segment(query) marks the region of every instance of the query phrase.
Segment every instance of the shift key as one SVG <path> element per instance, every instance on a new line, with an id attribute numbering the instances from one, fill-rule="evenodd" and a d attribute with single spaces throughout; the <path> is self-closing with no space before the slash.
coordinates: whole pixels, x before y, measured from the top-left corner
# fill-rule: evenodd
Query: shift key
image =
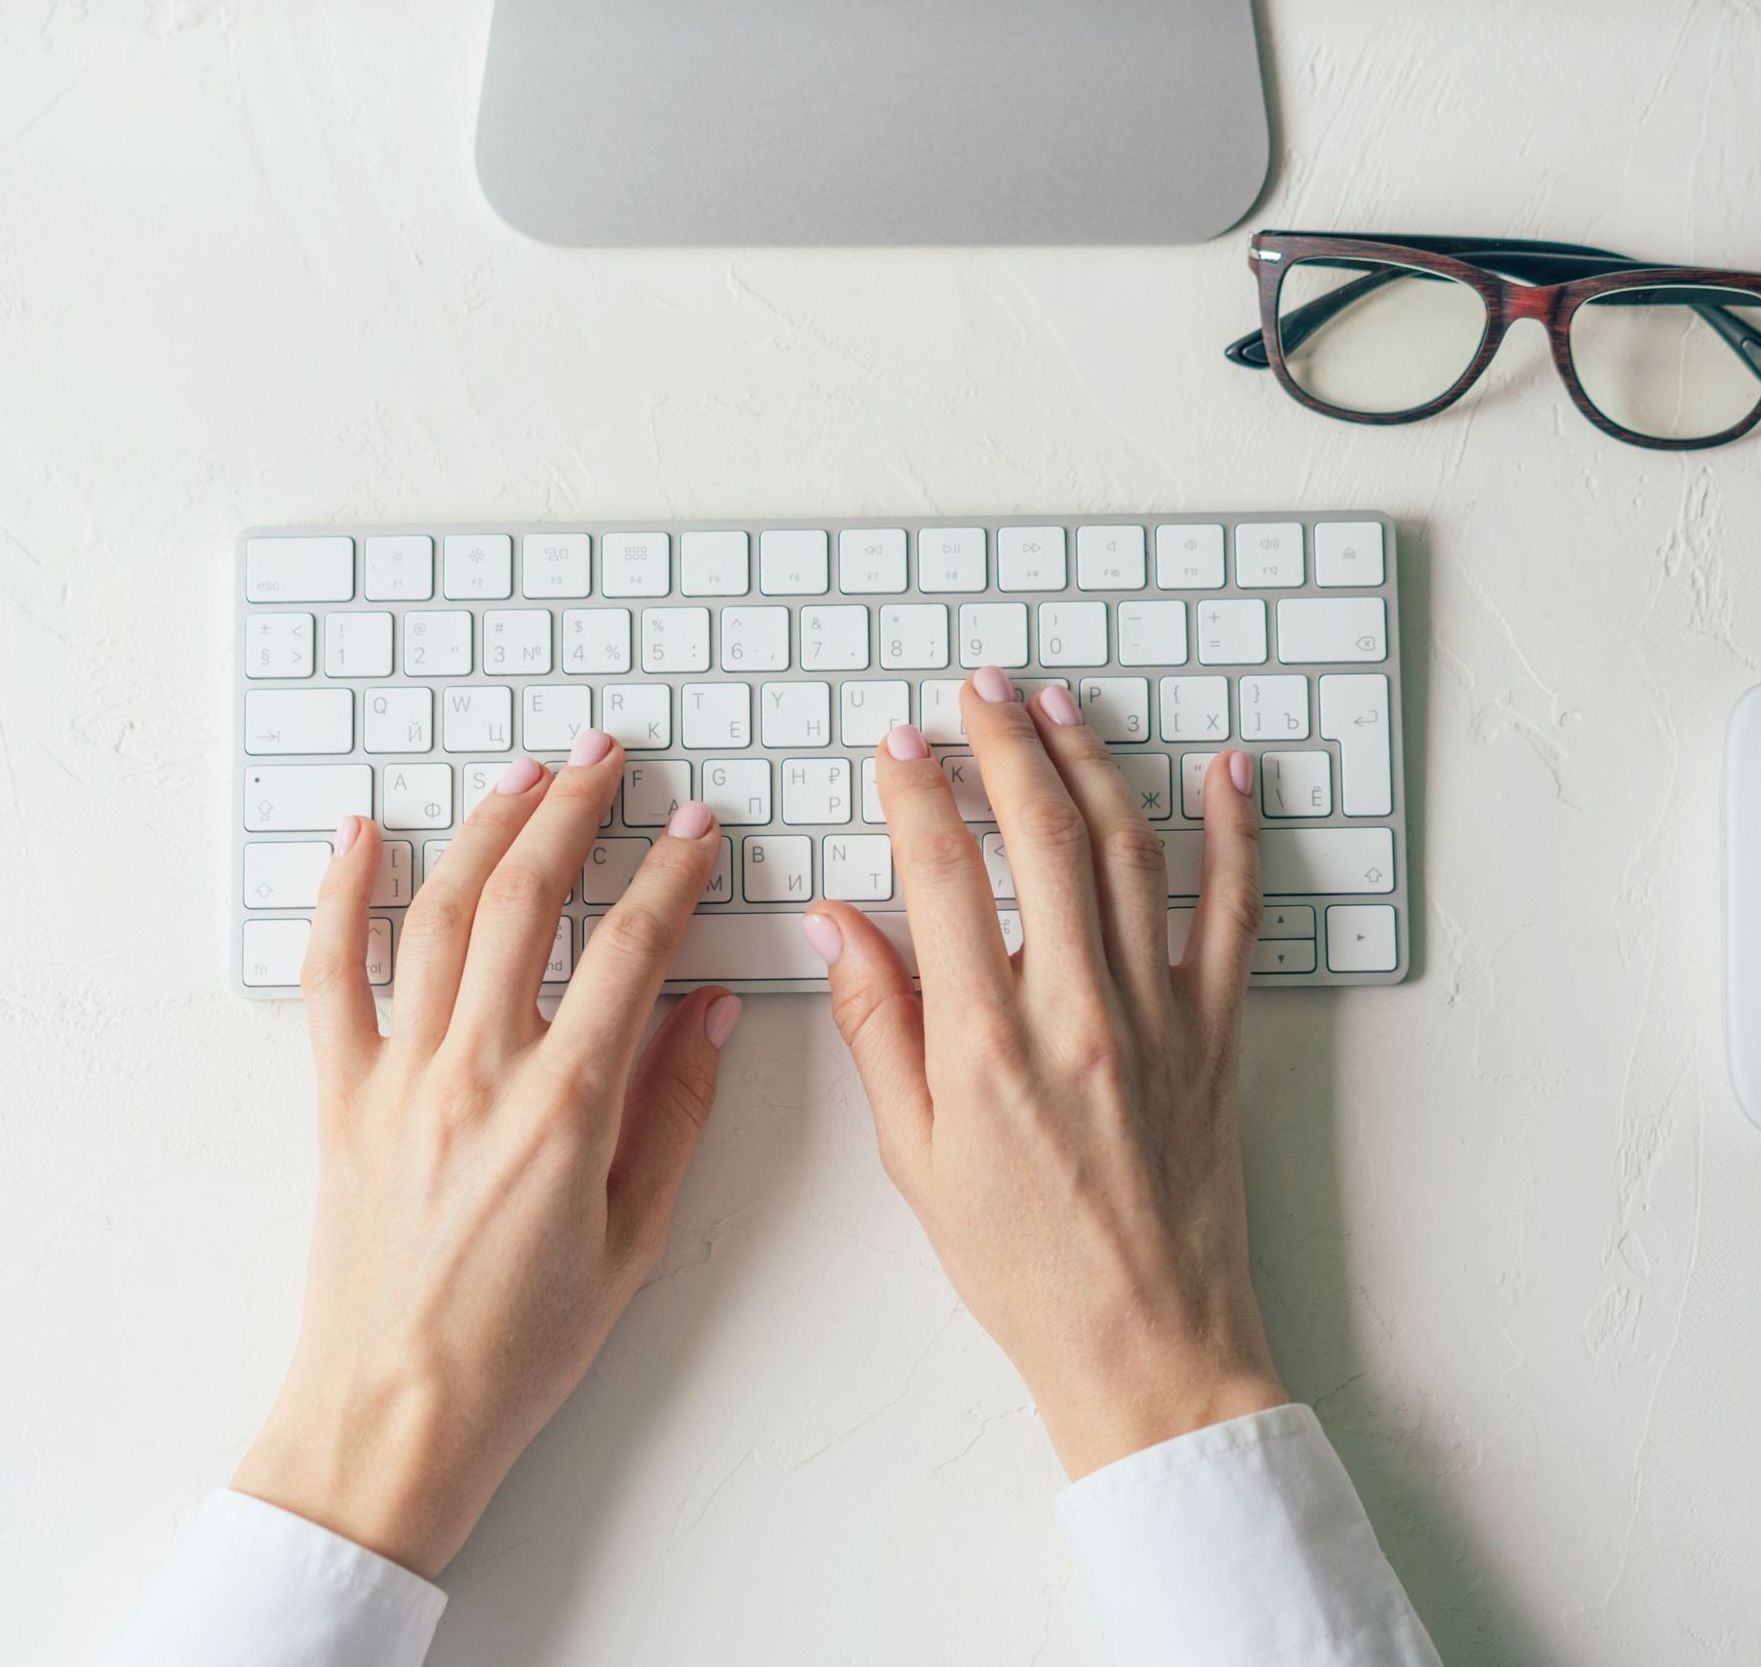
<path id="1" fill-rule="evenodd" d="M 243 799 L 244 826 L 250 832 L 331 832 L 348 815 L 372 816 L 372 770 L 368 764 L 259 766 L 244 772 Z"/>
<path id="2" fill-rule="evenodd" d="M 1261 833 L 1261 890 L 1265 896 L 1385 894 L 1395 889 L 1393 835 L 1388 828 L 1328 828 L 1294 830 L 1268 829 Z M 1198 896 L 1205 834 L 1195 831 L 1165 831 L 1161 835 L 1168 861 L 1170 898 Z"/>

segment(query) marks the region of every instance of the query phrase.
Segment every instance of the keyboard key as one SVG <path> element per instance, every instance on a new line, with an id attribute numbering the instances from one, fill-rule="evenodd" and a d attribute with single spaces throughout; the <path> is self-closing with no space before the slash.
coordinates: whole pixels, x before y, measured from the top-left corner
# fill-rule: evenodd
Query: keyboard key
<path id="1" fill-rule="evenodd" d="M 1173 812 L 1170 784 L 1170 762 L 1167 754 L 1155 753 L 1127 754 L 1119 754 L 1117 761 L 1141 813 L 1150 821 L 1169 818 Z"/>
<path id="2" fill-rule="evenodd" d="M 1181 813 L 1186 818 L 1202 821 L 1204 813 L 1204 783 L 1211 764 L 1217 755 L 1213 752 L 1183 753 L 1180 758 L 1181 780 Z"/>
<path id="3" fill-rule="evenodd" d="M 1318 522 L 1313 529 L 1315 580 L 1319 587 L 1376 587 L 1383 584 L 1385 575 L 1383 527 L 1378 523 Z"/>
<path id="4" fill-rule="evenodd" d="M 325 676 L 332 678 L 366 678 L 391 676 L 393 668 L 393 617 L 389 612 L 334 612 L 325 617 Z"/>
<path id="5" fill-rule="evenodd" d="M 885 825 L 885 818 L 878 786 L 878 770 L 876 757 L 870 756 L 861 760 L 861 820 L 871 825 Z"/>
<path id="6" fill-rule="evenodd" d="M 1163 589 L 1220 589 L 1225 584 L 1225 534 L 1222 525 L 1202 524 L 1166 524 L 1156 528 L 1157 586 Z"/>
<path id="7" fill-rule="evenodd" d="M 1039 662 L 1046 667 L 1103 667 L 1109 660 L 1107 604 L 1096 602 L 1043 602 L 1038 607 Z"/>
<path id="8" fill-rule="evenodd" d="M 365 690 L 364 749 L 370 753 L 425 753 L 433 748 L 433 691 L 424 687 L 398 686 Z"/>
<path id="9" fill-rule="evenodd" d="M 522 538 L 521 589 L 525 598 L 537 600 L 582 599 L 590 595 L 591 565 L 591 539 L 585 532 L 554 532 L 526 535 Z"/>
<path id="10" fill-rule="evenodd" d="M 382 780 L 383 802 L 382 826 L 390 830 L 444 829 L 452 825 L 452 769 L 447 763 L 432 764 L 398 764 L 385 766 Z"/>
<path id="11" fill-rule="evenodd" d="M 997 818 L 985 790 L 977 760 L 971 754 L 948 754 L 940 761 L 951 788 L 958 813 L 967 822 L 994 822 Z"/>
<path id="12" fill-rule="evenodd" d="M 1199 604 L 1197 632 L 1199 663 L 1207 665 L 1255 665 L 1265 663 L 1267 656 L 1267 624 L 1265 603 L 1258 600 L 1215 600 Z"/>
<path id="13" fill-rule="evenodd" d="M 1313 973 L 1316 968 L 1316 951 L 1313 941 L 1292 939 L 1274 940 L 1263 939 L 1255 943 L 1250 962 L 1250 971 L 1257 974 L 1286 975 Z"/>
<path id="14" fill-rule="evenodd" d="M 1300 523 L 1238 524 L 1235 529 L 1236 575 L 1239 588 L 1298 588 L 1304 583 L 1304 543 L 1303 528 Z"/>
<path id="15" fill-rule="evenodd" d="M 710 612 L 702 607 L 644 608 L 641 618 L 643 671 L 652 674 L 681 673 L 702 673 L 710 670 Z"/>
<path id="16" fill-rule="evenodd" d="M 250 689 L 245 694 L 245 752 L 255 755 L 347 754 L 353 747 L 353 693 L 345 689 Z"/>
<path id="17" fill-rule="evenodd" d="M 750 607 L 724 610 L 721 616 L 721 666 L 724 671 L 740 674 L 789 669 L 790 611 L 784 607 Z"/>
<path id="18" fill-rule="evenodd" d="M 983 528 L 935 528 L 922 530 L 918 536 L 919 589 L 930 593 L 983 591 L 986 587 L 986 534 Z"/>
<path id="19" fill-rule="evenodd" d="M 562 669 L 567 673 L 582 675 L 625 675 L 631 670 L 631 614 L 629 608 L 615 607 L 565 610 L 562 617 Z"/>
<path id="20" fill-rule="evenodd" d="M 695 531 L 682 534 L 680 540 L 680 593 L 686 596 L 701 597 L 745 596 L 750 588 L 750 549 L 748 535 L 743 531 Z"/>
<path id="21" fill-rule="evenodd" d="M 768 748 L 821 747 L 831 744 L 831 689 L 828 683 L 816 682 L 766 683 L 760 687 L 761 743 Z"/>
<path id="22" fill-rule="evenodd" d="M 1159 684 L 1161 738 L 1170 742 L 1221 742 L 1230 738 L 1228 680 L 1221 676 L 1162 677 Z"/>
<path id="23" fill-rule="evenodd" d="M 858 835 L 838 834 L 824 836 L 821 843 L 824 896 L 830 899 L 857 902 L 886 901 L 892 899 L 894 887 L 891 841 L 887 835 Z"/>
<path id="24" fill-rule="evenodd" d="M 250 538 L 246 544 L 246 597 L 252 603 L 303 602 L 345 602 L 354 598 L 353 539 L 339 536 L 267 536 Z"/>
<path id="25" fill-rule="evenodd" d="M 952 679 L 926 679 L 919 685 L 919 728 L 930 745 L 962 745 L 968 740 L 959 703 L 964 680 Z"/>
<path id="26" fill-rule="evenodd" d="M 243 661 L 247 679 L 307 678 L 311 675 L 314 663 L 314 616 L 308 613 L 263 614 L 248 620 Z"/>
<path id="27" fill-rule="evenodd" d="M 772 820 L 771 763 L 762 757 L 733 760 L 709 760 L 701 769 L 702 798 L 723 826 L 764 824 Z"/>
<path id="28" fill-rule="evenodd" d="M 367 600 L 410 603 L 432 599 L 434 579 L 433 540 L 425 535 L 387 535 L 367 538 L 364 542 L 364 594 Z"/>
<path id="29" fill-rule="evenodd" d="M 1282 600 L 1278 605 L 1278 655 L 1285 665 L 1352 662 L 1382 662 L 1387 658 L 1385 601 L 1379 597 L 1359 598 L 1307 598 Z"/>
<path id="30" fill-rule="evenodd" d="M 989 665 L 1012 669 L 1025 668 L 1028 663 L 1028 608 L 1022 603 L 962 604 L 959 613 L 961 665 L 972 670 Z"/>
<path id="31" fill-rule="evenodd" d="M 869 610 L 862 605 L 805 606 L 800 613 L 801 669 L 811 672 L 867 670 L 870 662 L 869 635 Z"/>
<path id="32" fill-rule="evenodd" d="M 244 772 L 243 804 L 245 829 L 252 832 L 333 832 L 346 815 L 373 815 L 372 767 L 365 764 L 255 766 Z"/>
<path id="33" fill-rule="evenodd" d="M 1128 678 L 1086 678 L 1078 680 L 1078 698 L 1088 722 L 1105 741 L 1125 744 L 1150 739 L 1149 683 L 1146 678 Z"/>
<path id="34" fill-rule="evenodd" d="M 751 687 L 744 683 L 726 682 L 686 684 L 681 691 L 682 745 L 691 750 L 721 750 L 744 747 L 751 742 Z"/>
<path id="35" fill-rule="evenodd" d="M 891 728 L 910 722 L 910 685 L 904 681 L 845 681 L 840 688 L 840 744 L 849 748 L 872 748 L 880 743 Z"/>
<path id="36" fill-rule="evenodd" d="M 443 544 L 443 595 L 449 600 L 500 600 L 512 595 L 513 565 L 511 536 L 502 534 L 448 535 Z"/>
<path id="37" fill-rule="evenodd" d="M 1331 755 L 1324 751 L 1308 750 L 1289 752 L 1267 752 L 1261 755 L 1260 766 L 1262 808 L 1265 817 L 1324 817 L 1332 814 Z"/>
<path id="38" fill-rule="evenodd" d="M 460 764 L 458 772 L 459 796 L 458 819 L 461 823 L 469 818 L 480 804 L 493 790 L 497 782 L 508 766 L 506 759 L 495 762 L 482 761 Z"/>
<path id="39" fill-rule="evenodd" d="M 824 530 L 770 530 L 760 534 L 760 591 L 767 596 L 824 595 L 829 589 L 829 538 Z"/>
<path id="40" fill-rule="evenodd" d="M 840 758 L 786 758 L 780 765 L 782 780 L 782 821 L 789 825 L 838 825 L 850 823 L 852 815 L 852 774 L 849 760 Z"/>
<path id="41" fill-rule="evenodd" d="M 301 919 L 249 920 L 244 923 L 242 933 L 242 981 L 249 987 L 284 987 L 297 986 L 310 934 L 310 921 Z"/>
<path id="42" fill-rule="evenodd" d="M 903 593 L 908 587 L 908 540 L 903 529 L 847 529 L 839 534 L 839 589 L 849 595 Z"/>
<path id="43" fill-rule="evenodd" d="M 689 763 L 673 760 L 647 760 L 627 763 L 623 777 L 623 822 L 630 827 L 664 827 L 677 809 L 691 798 L 691 771 Z"/>
<path id="44" fill-rule="evenodd" d="M 1396 971 L 1398 961 L 1396 909 L 1387 905 L 1346 905 L 1329 907 L 1326 912 L 1328 970 L 1341 973 L 1379 973 Z"/>
<path id="45" fill-rule="evenodd" d="M 574 962 L 573 951 L 573 923 L 566 915 L 559 920 L 542 976 L 542 983 L 566 983 L 572 975 Z"/>
<path id="46" fill-rule="evenodd" d="M 522 690 L 522 748 L 531 753 L 567 753 L 582 730 L 591 726 L 591 689 L 584 684 L 565 685 L 530 685 Z"/>
<path id="47" fill-rule="evenodd" d="M 403 631 L 403 671 L 405 676 L 422 679 L 469 675 L 472 668 L 472 616 L 467 612 L 444 611 L 422 611 L 404 615 Z"/>
<path id="48" fill-rule="evenodd" d="M 601 594 L 608 598 L 647 597 L 665 596 L 670 588 L 670 537 L 662 532 L 605 533 L 601 539 Z"/>
<path id="49" fill-rule="evenodd" d="M 712 906 L 730 903 L 734 900 L 732 872 L 732 838 L 724 835 L 718 842 L 718 854 L 709 879 L 708 878 L 699 904 Z"/>
<path id="50" fill-rule="evenodd" d="M 1309 732 L 1309 707 L 1308 680 L 1300 675 L 1282 676 L 1242 677 L 1238 690 L 1241 733 L 1245 740 L 1284 742 L 1307 739 Z"/>
<path id="51" fill-rule="evenodd" d="M 499 686 L 453 686 L 442 692 L 442 746 L 445 751 L 457 753 L 507 752 L 512 746 L 512 690 Z"/>
<path id="52" fill-rule="evenodd" d="M 612 905 L 619 901 L 650 851 L 652 842 L 648 838 L 614 837 L 599 840 L 590 851 L 582 873 L 581 888 L 583 901 L 589 905 Z"/>
<path id="53" fill-rule="evenodd" d="M 1118 660 L 1122 666 L 1176 666 L 1185 664 L 1188 656 L 1186 606 L 1182 601 L 1120 602 L 1117 607 Z"/>
<path id="54" fill-rule="evenodd" d="M 1147 582 L 1146 534 L 1142 526 L 1079 526 L 1077 533 L 1077 584 L 1081 590 L 1141 590 Z"/>
<path id="55" fill-rule="evenodd" d="M 805 836 L 747 836 L 743 842 L 744 893 L 749 902 L 804 902 L 812 896 L 812 840 Z"/>
<path id="56" fill-rule="evenodd" d="M 1392 784 L 1388 678 L 1381 674 L 1332 674 L 1319 679 L 1320 735 L 1340 744 L 1342 811 L 1347 816 L 1388 816 L 1392 814 Z"/>
<path id="57" fill-rule="evenodd" d="M 413 842 L 386 839 L 382 844 L 379 869 L 370 899 L 370 907 L 402 907 L 410 902 L 414 892 L 413 869 Z"/>
<path id="58" fill-rule="evenodd" d="M 1004 527 L 997 531 L 998 588 L 1006 592 L 1062 591 L 1067 584 L 1066 534 L 1062 527 Z"/>
<path id="59" fill-rule="evenodd" d="M 1393 835 L 1388 828 L 1319 828 L 1294 830 L 1264 829 L 1261 835 L 1262 890 L 1266 897 L 1390 892 L 1393 888 Z M 1169 859 L 1169 897 L 1197 897 L 1202 864 L 1203 832 L 1169 831 L 1161 834 Z"/>
<path id="60" fill-rule="evenodd" d="M 325 840 L 306 840 L 295 842 L 247 842 L 244 848 L 242 902 L 249 910 L 310 908 L 316 905 L 320 882 L 332 858 L 332 844 Z"/>
<path id="61" fill-rule="evenodd" d="M 552 614 L 542 609 L 486 610 L 483 616 L 483 660 L 485 673 L 498 676 L 548 676 L 551 671 L 551 646 Z"/>
<path id="62" fill-rule="evenodd" d="M 981 853 L 993 899 L 1012 902 L 1016 895 L 1012 872 L 1007 856 L 1005 843 L 1000 833 L 987 833 L 982 836 Z"/>
<path id="63" fill-rule="evenodd" d="M 671 745 L 671 689 L 666 684 L 607 684 L 603 690 L 601 727 L 628 750 L 659 750 Z"/>
<path id="64" fill-rule="evenodd" d="M 1272 905 L 1265 908 L 1260 929 L 1260 939 L 1285 938 L 1313 938 L 1315 934 L 1315 910 L 1309 905 Z"/>
<path id="65" fill-rule="evenodd" d="M 943 669 L 949 665 L 949 614 L 946 604 L 900 604 L 883 606 L 880 612 L 880 665 L 887 669 Z"/>

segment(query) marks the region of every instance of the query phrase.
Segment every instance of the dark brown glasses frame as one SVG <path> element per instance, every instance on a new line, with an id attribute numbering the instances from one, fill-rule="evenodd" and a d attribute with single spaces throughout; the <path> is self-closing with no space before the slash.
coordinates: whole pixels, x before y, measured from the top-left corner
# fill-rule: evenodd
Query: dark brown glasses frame
<path id="1" fill-rule="evenodd" d="M 1267 230 L 1253 237 L 1248 255 L 1260 293 L 1261 327 L 1225 349 L 1231 361 L 1249 368 L 1271 368 L 1283 389 L 1302 406 L 1342 420 L 1371 425 L 1405 424 L 1432 416 L 1458 401 L 1484 373 L 1514 322 L 1533 318 L 1547 329 L 1553 362 L 1575 406 L 1597 428 L 1623 442 L 1661 451 L 1715 447 L 1741 437 L 1761 422 L 1761 335 L 1709 296 L 1693 306 L 1757 377 L 1757 404 L 1743 419 L 1717 434 L 1691 439 L 1660 438 L 1626 428 L 1598 408 L 1581 385 L 1571 355 L 1570 330 L 1574 314 L 1588 301 L 1620 292 L 1703 287 L 1752 295 L 1761 306 L 1761 275 L 1709 268 L 1658 266 L 1587 246 L 1527 240 L 1329 234 Z M 1434 400 L 1402 411 L 1370 413 L 1330 404 L 1301 388 L 1286 365 L 1285 345 L 1296 346 L 1345 307 L 1388 279 L 1388 267 L 1428 272 L 1465 284 L 1482 296 L 1487 322 L 1480 346 L 1458 380 Z M 1364 269 L 1364 276 L 1279 319 L 1279 294 L 1286 272 L 1303 260 Z"/>

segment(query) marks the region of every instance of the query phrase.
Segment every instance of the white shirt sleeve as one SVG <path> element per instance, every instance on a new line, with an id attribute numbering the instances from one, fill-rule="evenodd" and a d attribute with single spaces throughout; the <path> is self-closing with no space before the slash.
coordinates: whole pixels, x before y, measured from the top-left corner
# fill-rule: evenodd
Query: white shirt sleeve
<path id="1" fill-rule="evenodd" d="M 240 1493 L 226 1491 L 212 1496 L 182 1538 L 145 1602 L 103 1663 L 108 1667 L 420 1667 L 447 1601 L 439 1588 L 395 1564 L 296 1515 Z"/>
<path id="2" fill-rule="evenodd" d="M 1059 1513 L 1115 1667 L 1440 1667 L 1436 1651 L 1378 1544 L 1357 1493 L 1311 1409 L 1291 1404 L 1206 1428 L 1122 1459 L 1076 1482 L 1059 1497 Z"/>

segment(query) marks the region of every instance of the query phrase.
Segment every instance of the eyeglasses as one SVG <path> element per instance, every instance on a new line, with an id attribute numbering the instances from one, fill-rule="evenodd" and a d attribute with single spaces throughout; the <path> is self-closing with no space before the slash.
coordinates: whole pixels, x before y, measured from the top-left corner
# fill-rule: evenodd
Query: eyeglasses
<path id="1" fill-rule="evenodd" d="M 1761 274 L 1640 263 L 1609 251 L 1554 242 L 1427 237 L 1346 236 L 1267 230 L 1253 237 L 1249 254 L 1260 291 L 1262 327 L 1225 350 L 1232 363 L 1272 371 L 1289 395 L 1312 410 L 1353 422 L 1396 425 L 1432 416 L 1459 400 L 1486 370 L 1513 322 L 1534 318 L 1548 330 L 1554 363 L 1575 405 L 1598 428 L 1622 441 L 1649 448 L 1686 451 L 1735 441 L 1761 421 Z"/>

